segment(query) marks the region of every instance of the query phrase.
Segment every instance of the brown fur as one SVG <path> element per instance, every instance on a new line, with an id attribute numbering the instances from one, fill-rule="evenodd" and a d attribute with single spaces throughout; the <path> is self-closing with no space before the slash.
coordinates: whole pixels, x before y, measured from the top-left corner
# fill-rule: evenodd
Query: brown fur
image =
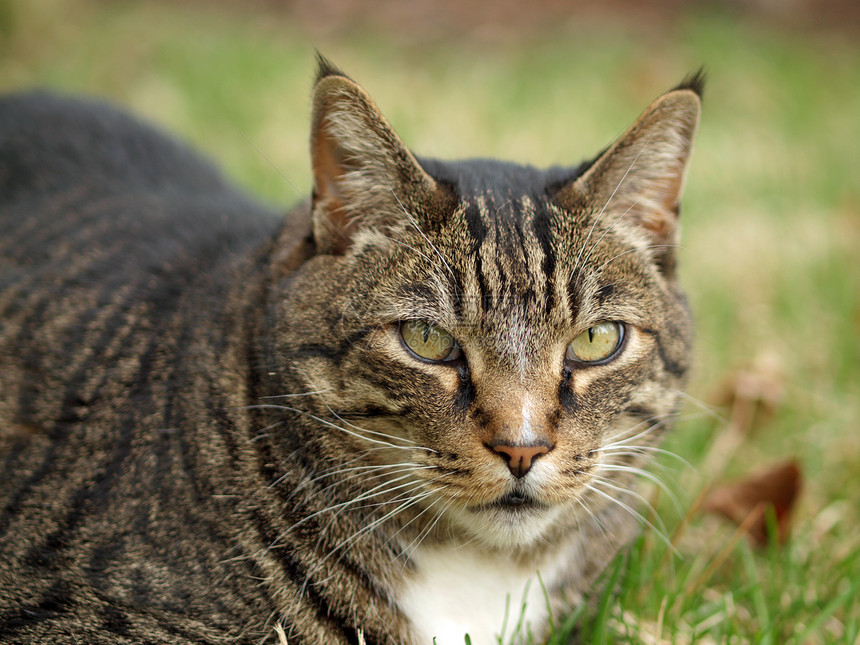
<path id="1" fill-rule="evenodd" d="M 447 163 L 415 157 L 407 150 L 363 89 L 323 60 L 314 95 L 312 127 L 313 198 L 281 220 L 232 190 L 208 165 L 176 143 L 108 107 L 41 95 L 8 98 L 0 106 L 0 320 L 0 632 L 3 642 L 275 642 L 274 624 L 282 622 L 290 643 L 357 643 L 418 643 L 418 634 L 398 599 L 422 575 L 419 545 L 473 545 L 523 566 L 550 566 L 560 572 L 548 590 L 554 603 L 579 598 L 636 526 L 635 517 L 607 497 L 634 504 L 635 474 L 608 469 L 612 463 L 641 468 L 675 412 L 689 361 L 690 321 L 675 275 L 678 201 L 699 115 L 700 79 L 660 97 L 622 137 L 589 165 L 545 171 L 493 161 Z M 429 362 L 411 354 L 399 337 L 400 321 L 425 320 L 453 335 L 463 352 L 456 362 Z M 617 355 L 601 364 L 576 364 L 565 359 L 566 345 L 596 323 L 622 321 L 626 334 Z M 524 477 L 515 477 L 495 445 L 519 446 L 527 426 L 529 441 L 547 446 Z M 633 446 L 622 455 L 608 445 L 621 439 Z M 616 486 L 597 495 L 598 477 Z"/>

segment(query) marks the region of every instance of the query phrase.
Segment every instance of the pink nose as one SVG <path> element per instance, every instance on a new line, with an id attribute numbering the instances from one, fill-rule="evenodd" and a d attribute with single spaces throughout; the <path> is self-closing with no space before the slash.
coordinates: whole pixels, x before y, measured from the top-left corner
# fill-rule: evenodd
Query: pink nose
<path id="1" fill-rule="evenodd" d="M 500 444 L 496 445 L 491 444 L 492 450 L 501 455 L 507 460 L 509 469 L 513 476 L 517 478 L 521 478 L 525 476 L 530 469 L 535 459 L 541 455 L 549 452 L 550 447 L 545 445 L 519 446 L 512 446 Z"/>

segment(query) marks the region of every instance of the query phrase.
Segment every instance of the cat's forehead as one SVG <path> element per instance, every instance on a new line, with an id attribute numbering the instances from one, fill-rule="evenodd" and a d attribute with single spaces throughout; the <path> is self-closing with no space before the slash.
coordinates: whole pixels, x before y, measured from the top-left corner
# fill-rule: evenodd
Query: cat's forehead
<path id="1" fill-rule="evenodd" d="M 605 230 L 599 219 L 587 211 L 569 212 L 554 202 L 553 197 L 558 190 L 574 181 L 582 168 L 543 169 L 495 160 L 470 160 L 455 162 L 421 161 L 428 166 L 433 177 L 456 194 L 456 207 L 444 213 L 416 214 L 402 233 L 409 237 L 409 243 L 398 248 L 411 267 L 400 274 L 411 282 L 426 280 L 431 291 L 456 292 L 458 296 L 480 301 L 482 316 L 502 311 L 506 315 L 536 307 L 546 312 L 564 304 L 559 296 L 576 278 L 588 273 L 600 256 L 599 248 L 618 242 L 611 226 Z M 590 241 L 586 260 L 575 273 L 576 258 Z"/>
<path id="2" fill-rule="evenodd" d="M 517 206 L 523 197 L 532 203 L 543 201 L 549 195 L 574 181 L 589 164 L 585 164 L 575 167 L 555 167 L 547 169 L 505 161 L 490 159 L 471 159 L 456 161 L 445 161 L 422 159 L 421 164 L 432 177 L 453 191 L 461 204 L 479 204 L 486 209 L 485 218 L 492 220 L 498 219 L 509 220 L 518 216 Z"/>
<path id="3" fill-rule="evenodd" d="M 477 251 L 479 247 L 500 254 L 499 260 L 512 267 L 517 264 L 532 263 L 541 255 L 554 262 L 553 254 L 575 241 L 577 231 L 591 225 L 587 213 L 567 213 L 555 203 L 554 196 L 574 182 L 590 164 L 584 163 L 575 167 L 555 167 L 544 169 L 499 160 L 471 159 L 459 161 L 422 160 L 430 175 L 454 195 L 456 206 L 453 212 L 432 214 L 427 229 L 440 228 L 449 243 Z M 546 264 L 530 266 L 531 271 L 552 268 Z M 528 253 L 532 248 L 540 249 L 540 254 Z"/>

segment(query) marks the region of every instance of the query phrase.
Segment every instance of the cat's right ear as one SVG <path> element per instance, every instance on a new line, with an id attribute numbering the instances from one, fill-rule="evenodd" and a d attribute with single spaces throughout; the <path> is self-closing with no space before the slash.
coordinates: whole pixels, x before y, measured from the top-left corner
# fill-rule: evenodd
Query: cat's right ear
<path id="1" fill-rule="evenodd" d="M 363 230 L 387 231 L 423 208 L 414 206 L 428 202 L 438 191 L 436 183 L 423 169 L 393 130 L 368 94 L 357 84 L 320 56 L 320 68 L 314 90 L 311 131 L 311 151 L 314 182 L 312 200 L 313 230 L 318 252 L 325 254 L 343 254 L 355 243 Z"/>
<path id="2" fill-rule="evenodd" d="M 679 231 L 679 205 L 689 160 L 700 117 L 703 74 L 699 72 L 671 91 L 658 98 L 618 140 L 603 152 L 585 172 L 556 196 L 556 200 L 572 210 L 588 210 L 612 223 L 632 231 L 649 247 L 660 265 L 670 266 Z"/>

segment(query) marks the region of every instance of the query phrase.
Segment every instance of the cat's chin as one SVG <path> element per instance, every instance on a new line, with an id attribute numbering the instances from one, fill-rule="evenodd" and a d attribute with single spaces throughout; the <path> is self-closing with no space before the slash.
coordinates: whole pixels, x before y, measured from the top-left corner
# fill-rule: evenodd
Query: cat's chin
<path id="1" fill-rule="evenodd" d="M 447 512 L 451 523 L 464 532 L 469 540 L 476 540 L 492 548 L 513 549 L 527 547 L 546 539 L 547 534 L 558 524 L 564 510 L 559 506 L 548 506 L 525 494 L 510 493 L 491 502 L 479 505 L 449 508 Z"/>

